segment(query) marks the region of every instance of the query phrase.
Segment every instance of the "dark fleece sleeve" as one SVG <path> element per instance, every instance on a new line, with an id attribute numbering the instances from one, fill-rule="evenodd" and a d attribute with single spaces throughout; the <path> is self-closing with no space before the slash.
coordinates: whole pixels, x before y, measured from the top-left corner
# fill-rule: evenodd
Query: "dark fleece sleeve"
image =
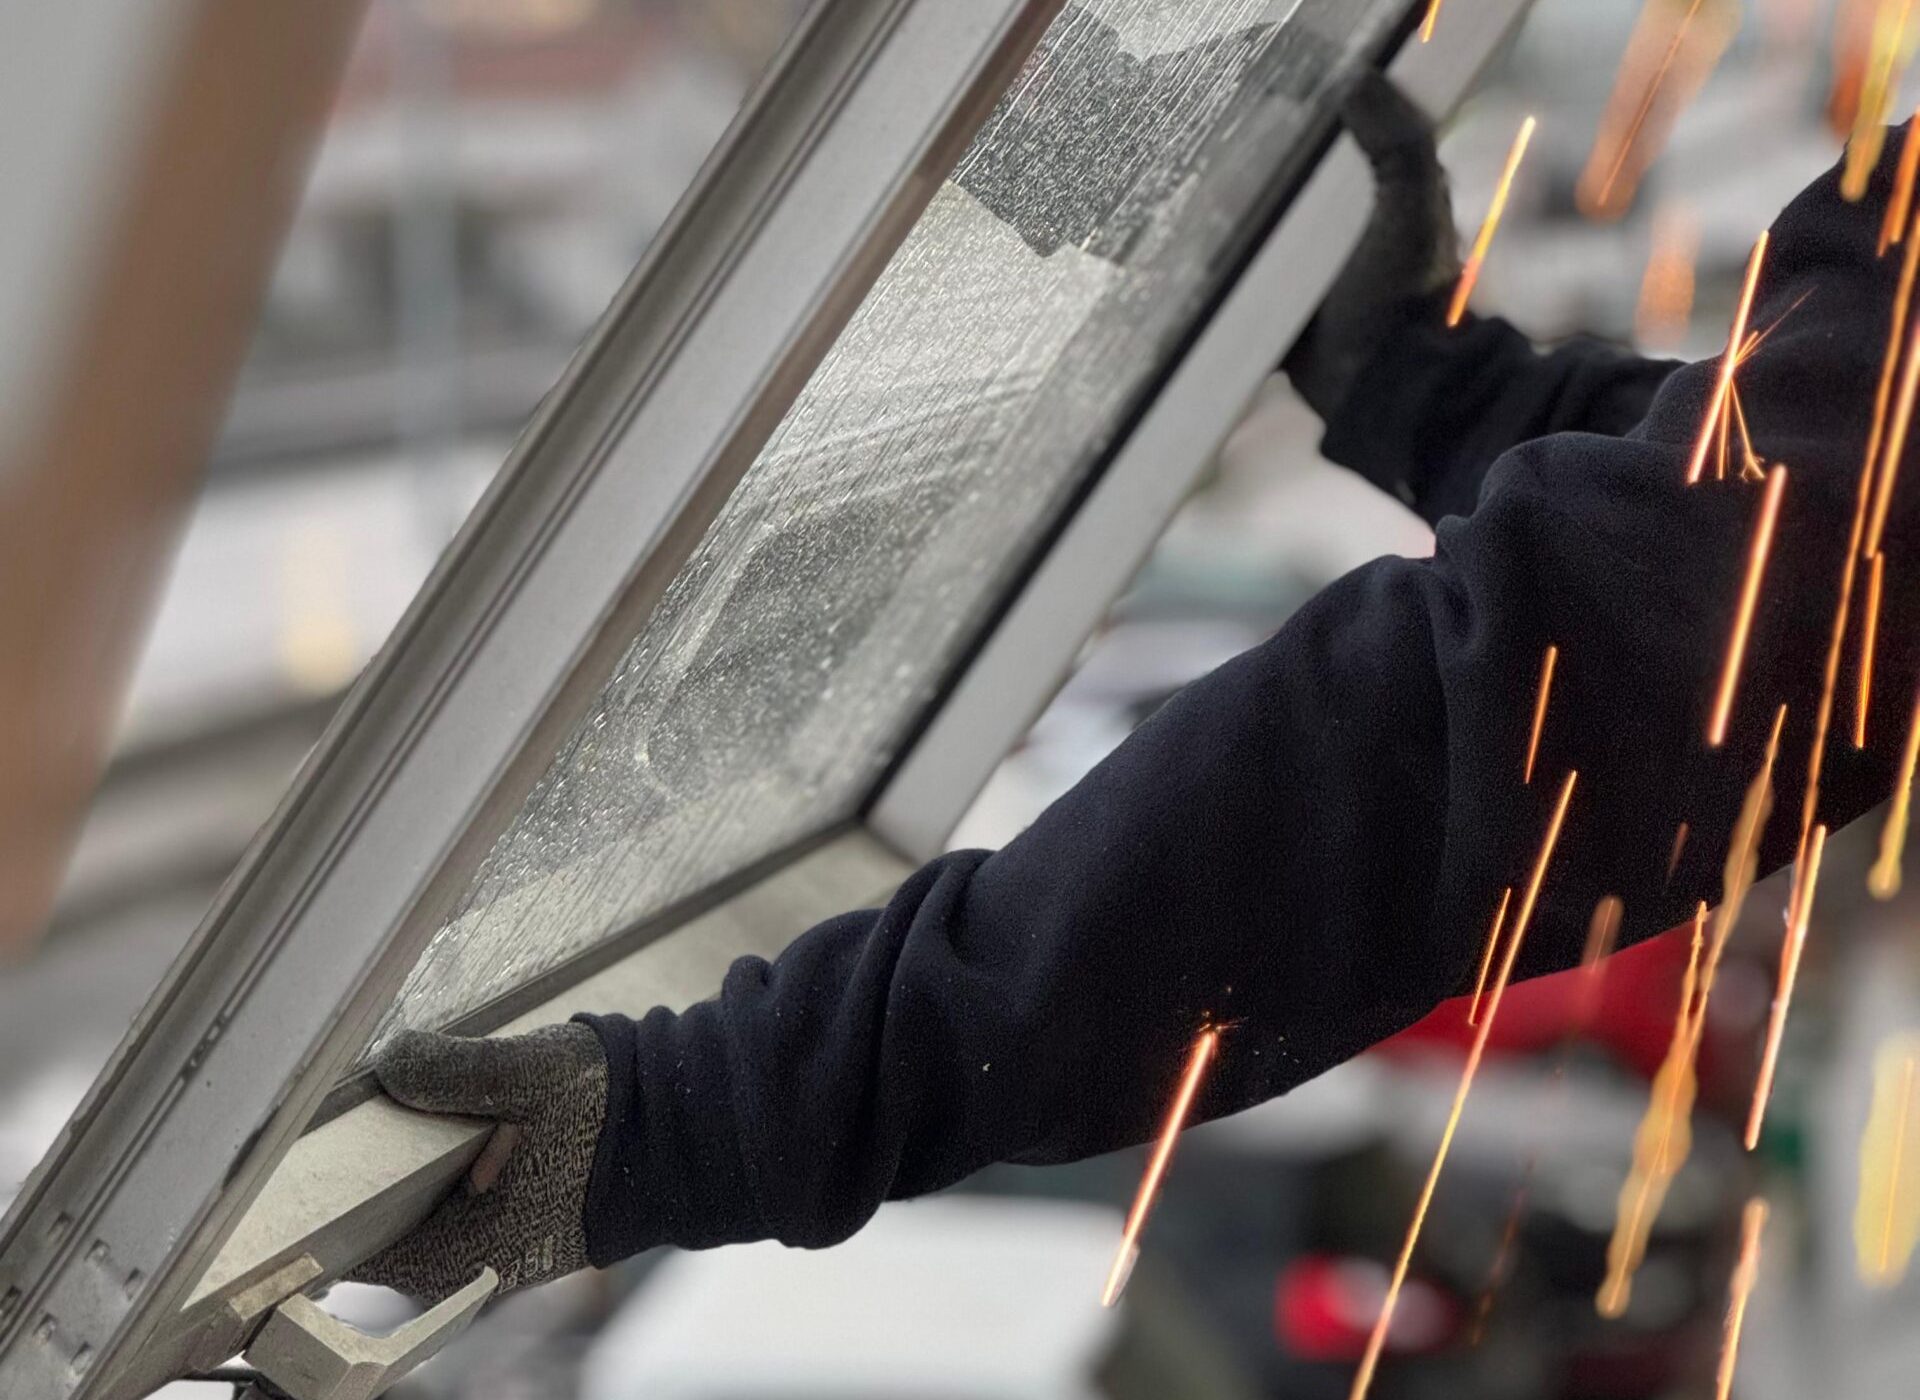
<path id="1" fill-rule="evenodd" d="M 1677 361 L 1647 358 L 1597 338 L 1576 337 L 1544 352 L 1504 319 L 1469 317 L 1459 328 L 1445 329 L 1437 306 L 1373 358 L 1328 424 L 1321 448 L 1325 457 L 1399 493 L 1429 524 L 1474 511 L 1489 469 L 1504 452 L 1533 439 L 1567 431 L 1622 437 L 1641 422 Z"/>
<path id="2" fill-rule="evenodd" d="M 1830 173 L 1780 216 L 1755 325 L 1785 320 L 1740 378 L 1760 451 L 1791 472 L 1727 743 L 1703 743 L 1762 491 L 1736 479 L 1682 484 L 1716 368 L 1705 362 L 1672 374 L 1643 424 L 1625 437 L 1566 433 L 1522 443 L 1493 465 L 1474 514 L 1442 520 L 1431 560 L 1380 559 L 1333 584 L 1272 639 L 1184 690 L 1005 850 L 949 854 L 915 873 L 885 908 L 847 914 L 810 930 L 775 961 L 740 960 L 716 998 L 679 1014 L 593 1018 L 612 1063 L 613 1095 L 586 1212 L 591 1257 L 604 1262 L 660 1242 L 702 1247 L 769 1237 L 815 1247 L 845 1239 L 885 1200 L 937 1190 L 994 1161 L 1062 1162 L 1150 1138 L 1199 1026 L 1230 1025 L 1198 1112 L 1217 1117 L 1279 1095 L 1391 1034 L 1466 987 L 1501 888 L 1524 881 L 1565 774 L 1579 771 L 1569 814 L 1527 938 L 1524 974 L 1572 966 L 1597 899 L 1622 895 L 1629 940 L 1681 923 L 1699 898 L 1715 899 L 1730 825 L 1778 704 L 1790 705 L 1763 865 L 1790 859 L 1820 683 L 1898 259 L 1874 257 L 1888 169 L 1865 203 L 1845 206 Z M 1886 795 L 1916 679 L 1916 585 L 1894 564 L 1867 752 L 1831 743 L 1820 819 L 1837 827 Z M 1549 642 L 1562 651 L 1535 782 L 1520 781 L 1537 678 Z M 1910 485 L 1893 507 L 1888 555 L 1920 558 L 1920 500 Z M 1694 832 L 1671 882 L 1664 867 L 1680 820 Z"/>

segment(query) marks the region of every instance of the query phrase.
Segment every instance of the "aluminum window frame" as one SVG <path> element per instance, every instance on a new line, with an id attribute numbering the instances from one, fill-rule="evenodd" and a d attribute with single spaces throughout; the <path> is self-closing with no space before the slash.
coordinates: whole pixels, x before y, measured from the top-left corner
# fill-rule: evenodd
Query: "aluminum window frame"
<path id="1" fill-rule="evenodd" d="M 513 454 L 208 915 L 0 1226 L 0 1392 L 28 1400 L 100 1396 L 170 1318 L 354 1053 L 409 967 L 660 595 L 1059 9 L 1063 0 L 818 0 L 670 222 L 516 446 Z"/>
<path id="2" fill-rule="evenodd" d="M 606 395 L 635 364 L 634 341 L 669 359 L 678 344 L 645 336 L 666 310 L 684 311 L 693 337 L 715 310 L 674 282 L 716 221 L 769 230 L 756 195 L 784 202 L 809 176 L 804 156 L 785 145 L 779 160 L 752 149 L 800 106 L 845 114 L 860 86 L 860 63 L 835 69 L 850 91 L 794 71 L 800 57 L 860 34 L 883 47 L 943 0 L 832 0 L 817 8 L 676 219 L 568 373 L 202 929 L 0 1232 L 0 1265 L 97 1171 L 130 1161 L 123 1134 L 108 1132 L 117 1104 L 149 1100 L 178 1064 L 198 1065 L 195 1087 L 218 1096 L 207 1069 L 243 1053 L 204 1032 L 238 978 L 220 957 L 272 951 L 267 936 L 315 929 L 323 875 L 342 880 L 343 842 L 368 842 L 366 813 L 417 778 L 394 765 L 396 750 L 419 741 L 412 709 L 426 696 L 442 706 L 421 723 L 452 724 L 446 702 L 464 688 L 500 757 L 470 783 L 466 806 L 433 829 L 370 854 L 408 892 L 382 928 L 361 935 L 370 951 L 335 1004 L 353 1007 L 303 1062 L 295 1087 L 234 1151 L 223 1187 L 187 1223 L 192 1239 L 138 1310 L 99 1300 L 111 1276 L 77 1247 L 96 1227 L 70 1225 L 69 1266 L 48 1276 L 116 1338 L 84 1376 L 62 1368 L 74 1342 L 22 1349 L 34 1303 L 1 1320 L 0 1387 L 10 1394 L 130 1400 L 189 1368 L 213 1364 L 236 1351 L 281 1297 L 324 1282 L 410 1228 L 477 1151 L 483 1130 L 369 1100 L 301 1139 L 299 1133 L 427 936 L 561 739 L 783 411 L 957 152 L 1058 4 L 980 3 L 970 65 L 940 54 L 950 87 L 923 99 L 920 137 L 894 132 L 885 172 L 866 171 L 872 205 L 838 261 L 821 257 L 816 298 L 755 340 L 769 364 L 752 409 L 712 429 L 715 450 L 660 500 L 647 549 L 629 546 L 626 565 L 546 648 L 553 679 L 508 699 L 483 692 L 484 661 L 455 644 L 504 646 L 501 614 L 557 606 L 533 585 L 558 560 L 588 497 L 585 480 L 623 466 L 581 447 L 610 424 Z M 1000 758 L 1010 750 L 1334 279 L 1364 221 L 1370 185 L 1362 159 L 1343 136 L 1321 161 L 1185 349 L 876 795 L 864 818 L 501 1028 L 506 1033 L 591 1008 L 634 1012 L 697 999 L 737 953 L 773 954 L 817 919 L 881 896 L 919 860 L 935 855 Z M 1389 69 L 1432 112 L 1450 111 L 1533 0 L 1485 0 L 1445 22 L 1430 44 L 1406 43 Z M 742 295 L 739 269 L 718 268 L 712 296 Z M 549 510 L 527 519 L 527 493 Z M 582 398 L 600 409 L 578 422 Z"/>

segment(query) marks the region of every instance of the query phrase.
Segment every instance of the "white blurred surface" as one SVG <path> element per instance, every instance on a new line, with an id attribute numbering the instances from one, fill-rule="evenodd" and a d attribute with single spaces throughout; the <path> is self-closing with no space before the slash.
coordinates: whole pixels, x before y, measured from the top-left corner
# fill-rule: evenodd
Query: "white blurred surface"
<path id="1" fill-rule="evenodd" d="M 789 1250 L 772 1243 L 670 1256 L 658 1267 L 597 1340 L 583 1367 L 581 1400 L 899 1400 L 1091 1400 L 1093 1370 L 1116 1330 L 1119 1314 L 1099 1308 L 1099 1290 L 1120 1233 L 1118 1214 L 1089 1206 L 989 1198 L 958 1198 L 888 1206 L 853 1240 L 828 1251 Z"/>

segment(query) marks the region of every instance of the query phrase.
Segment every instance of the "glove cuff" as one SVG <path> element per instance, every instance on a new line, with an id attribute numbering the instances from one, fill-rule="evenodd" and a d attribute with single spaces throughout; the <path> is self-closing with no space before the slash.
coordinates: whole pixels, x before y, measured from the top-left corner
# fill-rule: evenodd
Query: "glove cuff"
<path id="1" fill-rule="evenodd" d="M 646 1226 L 641 1207 L 644 1196 L 633 1180 L 633 1162 L 623 1162 L 621 1125 L 637 1092 L 634 1055 L 635 1023 L 622 1015 L 594 1015 L 581 1013 L 571 1020 L 589 1028 L 599 1037 L 607 1068 L 607 1109 L 596 1143 L 593 1164 L 583 1202 L 582 1226 L 588 1263 L 603 1269 L 646 1246 L 630 1244 L 645 1238 Z"/>

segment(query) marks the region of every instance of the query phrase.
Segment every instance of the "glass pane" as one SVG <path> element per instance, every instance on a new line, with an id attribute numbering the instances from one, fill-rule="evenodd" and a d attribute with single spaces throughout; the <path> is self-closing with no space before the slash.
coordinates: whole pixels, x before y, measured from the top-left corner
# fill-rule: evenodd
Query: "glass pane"
<path id="1" fill-rule="evenodd" d="M 431 943 L 386 1024 L 443 1026 L 719 878 L 855 814 L 944 679 L 1186 333 L 1273 197 L 1310 159 L 1345 74 L 1377 53 L 1408 10 L 1406 0 L 1100 0 L 1064 12 L 743 481 L 596 703 L 485 862 L 453 921 Z"/>

